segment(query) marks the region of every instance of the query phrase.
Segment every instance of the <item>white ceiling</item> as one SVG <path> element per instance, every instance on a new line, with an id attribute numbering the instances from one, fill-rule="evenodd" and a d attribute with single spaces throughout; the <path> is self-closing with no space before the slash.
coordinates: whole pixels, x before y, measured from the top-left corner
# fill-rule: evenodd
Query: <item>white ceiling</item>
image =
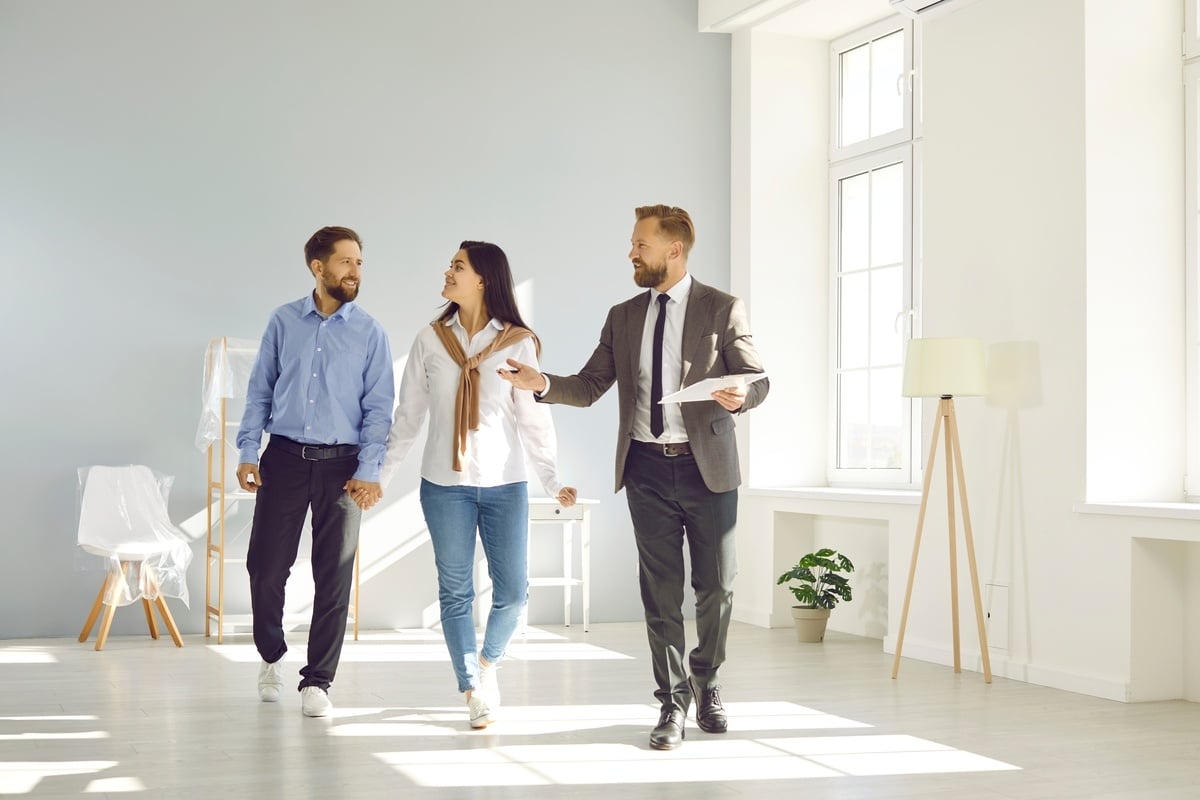
<path id="1" fill-rule="evenodd" d="M 804 0 L 755 27 L 756 30 L 826 40 L 833 39 L 875 21 L 895 13 L 888 0 Z"/>

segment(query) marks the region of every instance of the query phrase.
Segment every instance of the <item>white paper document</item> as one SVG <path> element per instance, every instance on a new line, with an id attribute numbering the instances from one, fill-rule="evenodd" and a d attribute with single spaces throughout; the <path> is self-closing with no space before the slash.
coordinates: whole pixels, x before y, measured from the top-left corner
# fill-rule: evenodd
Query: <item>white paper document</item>
<path id="1" fill-rule="evenodd" d="M 764 373 L 739 374 L 705 379 L 664 397 L 660 400 L 660 404 L 711 400 L 711 394 L 721 389 L 740 385 L 744 386 L 768 376 Z"/>

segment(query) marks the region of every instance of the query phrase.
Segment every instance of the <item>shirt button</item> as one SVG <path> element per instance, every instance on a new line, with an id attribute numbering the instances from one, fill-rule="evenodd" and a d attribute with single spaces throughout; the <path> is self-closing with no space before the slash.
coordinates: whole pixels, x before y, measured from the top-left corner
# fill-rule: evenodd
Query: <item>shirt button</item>
<path id="1" fill-rule="evenodd" d="M 311 430 L 311 425 L 307 426 L 306 425 L 306 430 Z"/>
<path id="2" fill-rule="evenodd" d="M 318 347 L 316 348 L 317 352 L 321 352 L 322 348 L 320 347 Z"/>
<path id="3" fill-rule="evenodd" d="M 315 400 L 311 399 L 310 400 L 310 404 L 314 404 L 315 402 Z"/>
<path id="4" fill-rule="evenodd" d="M 318 375 L 319 374 L 314 372 L 312 375 L 312 377 L 317 377 Z"/>

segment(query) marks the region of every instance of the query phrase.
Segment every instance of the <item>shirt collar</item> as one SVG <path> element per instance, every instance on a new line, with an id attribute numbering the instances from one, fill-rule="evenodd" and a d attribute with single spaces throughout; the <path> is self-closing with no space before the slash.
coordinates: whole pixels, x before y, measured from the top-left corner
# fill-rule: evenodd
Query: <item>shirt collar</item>
<path id="1" fill-rule="evenodd" d="M 302 305 L 302 317 L 312 313 L 322 316 L 316 307 L 312 291 L 303 298 Z M 348 319 L 354 305 L 353 301 L 342 304 L 329 318 L 339 318 L 343 320 Z"/>
<path id="2" fill-rule="evenodd" d="M 657 299 L 660 294 L 665 294 L 671 299 L 678 303 L 685 299 L 688 295 L 693 281 L 692 277 L 689 273 L 685 273 L 684 277 L 665 293 L 659 292 L 657 289 L 651 288 L 651 304 L 656 303 Z"/>
<path id="3" fill-rule="evenodd" d="M 457 325 L 465 331 L 465 327 L 460 322 L 458 309 L 450 317 L 443 321 L 443 324 L 448 327 Z M 502 331 L 505 325 L 493 316 L 487 324 L 498 331 Z"/>

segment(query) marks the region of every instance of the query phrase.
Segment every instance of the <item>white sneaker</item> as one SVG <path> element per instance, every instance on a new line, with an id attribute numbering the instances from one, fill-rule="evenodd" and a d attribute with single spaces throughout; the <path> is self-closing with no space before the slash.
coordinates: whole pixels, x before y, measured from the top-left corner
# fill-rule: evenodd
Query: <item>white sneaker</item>
<path id="1" fill-rule="evenodd" d="M 478 675 L 478 687 L 475 691 L 476 694 L 481 694 L 493 713 L 501 704 L 501 694 L 498 686 L 497 673 L 497 664 L 492 663 L 485 666 L 481 665 Z"/>
<path id="2" fill-rule="evenodd" d="M 307 686 L 301 691 L 302 709 L 304 715 L 310 717 L 322 717 L 328 715 L 333 707 L 326 690 L 316 686 Z"/>
<path id="3" fill-rule="evenodd" d="M 282 677 L 281 662 L 270 663 L 263 661 L 260 666 L 258 677 L 258 690 L 261 701 L 273 703 L 278 701 L 282 684 Z"/>
<path id="4" fill-rule="evenodd" d="M 473 692 L 468 702 L 470 726 L 474 729 L 482 729 L 487 727 L 491 721 L 491 709 L 483 697 L 477 692 Z"/>

